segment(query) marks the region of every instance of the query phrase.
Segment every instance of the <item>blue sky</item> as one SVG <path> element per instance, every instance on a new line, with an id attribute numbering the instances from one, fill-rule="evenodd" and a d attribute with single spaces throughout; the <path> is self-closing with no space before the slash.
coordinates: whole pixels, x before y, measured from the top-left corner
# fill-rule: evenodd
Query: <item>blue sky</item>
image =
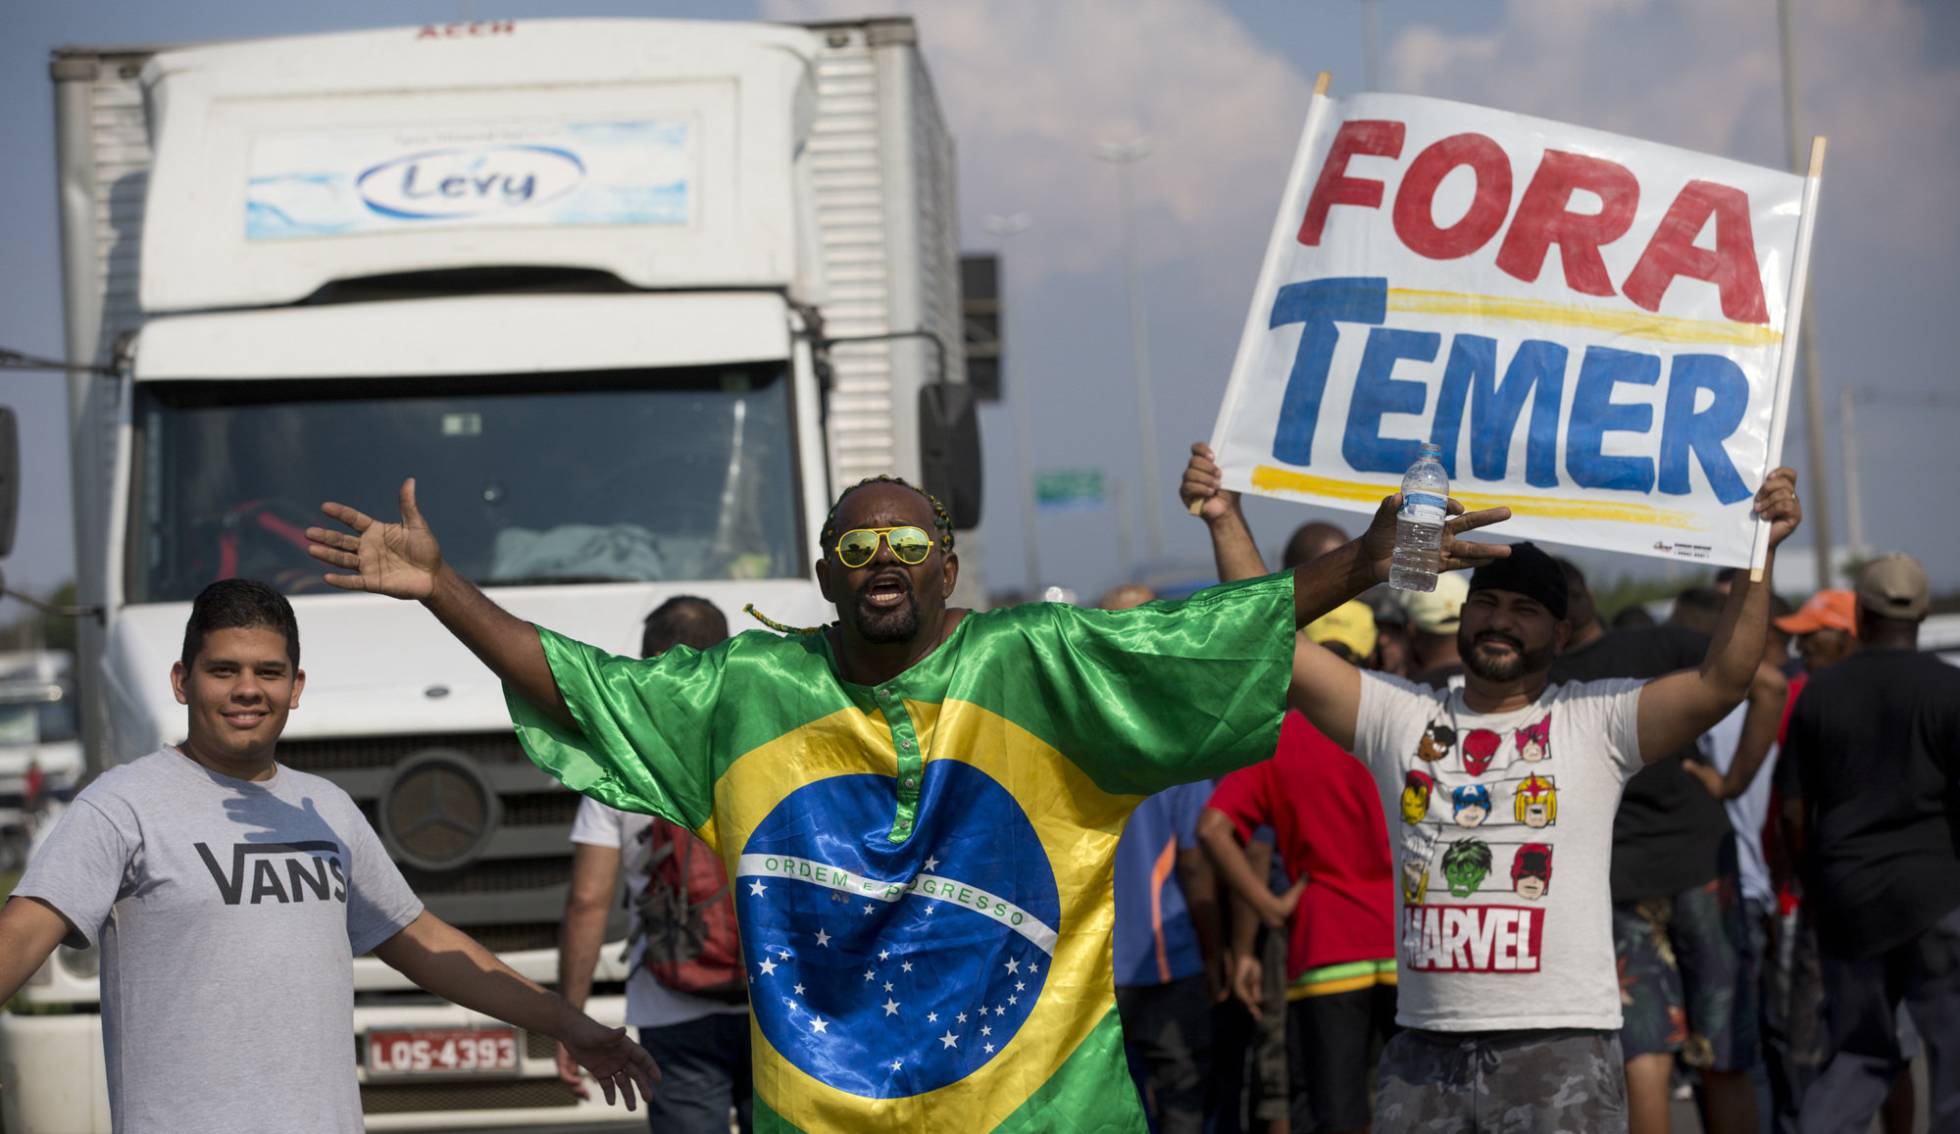
<path id="1" fill-rule="evenodd" d="M 989 214 L 1030 213 L 1034 227 L 1007 242 L 1008 388 L 1032 400 L 1036 467 L 1095 466 L 1122 483 L 1133 541 L 1142 546 L 1141 500 L 1162 509 L 1168 573 L 1202 574 L 1209 560 L 1201 526 L 1179 513 L 1172 495 L 1187 443 L 1209 432 L 1314 73 L 1332 70 L 1336 92 L 1362 89 L 1371 70 L 1366 9 L 1359 1 L 1227 4 L 1216 0 L 998 0 L 987 2 L 470 3 L 71 0 L 10 6 L 0 44 L 0 141 L 10 159 L 0 167 L 0 346 L 56 356 L 62 345 L 48 50 L 56 45 L 184 42 L 481 18 L 599 15 L 806 19 L 905 11 L 913 15 L 959 145 L 963 242 L 972 250 L 1000 246 L 982 223 Z M 1796 30 L 1802 129 L 1832 135 L 1812 277 L 1838 540 L 1845 530 L 1837 392 L 1858 387 L 1858 448 L 1867 543 L 1920 555 L 1940 585 L 1960 585 L 1960 527 L 1940 485 L 1960 483 L 1960 407 L 1911 403 L 1914 391 L 1955 391 L 1946 321 L 1960 290 L 1960 226 L 1951 219 L 1951 186 L 1960 183 L 1960 6 L 1929 0 L 1874 0 L 1857 6 L 1798 0 Z M 1373 57 L 1377 88 L 1454 98 L 1776 166 L 1783 162 L 1774 5 L 1766 0 L 1524 0 L 1470 4 L 1450 0 L 1378 4 Z M 7 575 L 14 584 L 44 589 L 72 571 L 64 388 L 58 376 L 0 374 L 0 399 L 23 417 L 25 506 Z M 1144 133 L 1154 152 L 1137 167 L 1138 244 L 1161 468 L 1141 486 L 1118 227 L 1116 170 L 1095 158 L 1096 142 Z M 1117 553 L 1124 525 L 1111 509 L 1037 518 L 1044 577 L 1092 595 L 1131 573 Z M 1020 583 L 1023 559 L 1011 419 L 1003 407 L 983 414 L 989 514 L 981 567 L 995 587 Z M 1312 511 L 1260 500 L 1250 513 L 1268 550 Z M 1581 556 L 1596 576 L 1667 573 L 1663 562 Z M 1805 471 L 1800 398 L 1786 454 Z M 1781 590 L 1807 591 L 1809 574 L 1785 571 Z"/>

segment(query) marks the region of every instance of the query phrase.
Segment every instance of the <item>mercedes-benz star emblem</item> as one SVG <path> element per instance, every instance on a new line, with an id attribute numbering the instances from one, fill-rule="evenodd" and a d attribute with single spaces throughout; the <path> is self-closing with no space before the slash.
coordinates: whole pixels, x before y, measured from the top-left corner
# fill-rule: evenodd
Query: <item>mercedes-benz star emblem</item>
<path id="1" fill-rule="evenodd" d="M 397 857 L 409 865 L 430 870 L 453 869 L 478 855 L 496 827 L 498 798 L 476 765 L 460 753 L 433 751 L 411 757 L 399 765 L 381 800 L 380 817 L 382 833 Z"/>

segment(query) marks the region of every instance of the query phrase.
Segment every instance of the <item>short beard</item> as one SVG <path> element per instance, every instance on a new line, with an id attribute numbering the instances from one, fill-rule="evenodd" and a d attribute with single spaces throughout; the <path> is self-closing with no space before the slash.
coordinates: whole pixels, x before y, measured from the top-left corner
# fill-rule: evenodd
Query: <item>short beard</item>
<path id="1" fill-rule="evenodd" d="M 917 636 L 919 629 L 919 614 L 916 596 L 908 591 L 899 607 L 884 609 L 872 607 L 861 596 L 856 607 L 856 627 L 860 636 L 869 643 L 881 645 L 908 642 Z"/>
<path id="2" fill-rule="evenodd" d="M 1475 643 L 1460 653 L 1463 663 L 1470 672 L 1485 680 L 1495 682 L 1510 682 L 1529 674 L 1549 670 L 1555 652 L 1550 645 L 1536 650 L 1527 649 L 1519 642 L 1516 647 L 1509 658 L 1498 660 L 1486 658 Z"/>

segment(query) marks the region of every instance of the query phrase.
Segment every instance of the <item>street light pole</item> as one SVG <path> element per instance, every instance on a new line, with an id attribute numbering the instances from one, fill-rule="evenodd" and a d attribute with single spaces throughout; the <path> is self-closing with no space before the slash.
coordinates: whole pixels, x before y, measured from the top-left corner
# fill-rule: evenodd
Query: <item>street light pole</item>
<path id="1" fill-rule="evenodd" d="M 1804 377 L 1803 388 L 1807 427 L 1807 455 L 1813 490 L 1805 495 L 1805 521 L 1812 529 L 1816 552 L 1816 586 L 1820 591 L 1833 585 L 1828 459 L 1821 402 L 1821 381 L 1816 356 L 1817 327 L 1808 289 L 1805 296 L 1800 335 Z M 1793 21 L 1789 0 L 1779 0 L 1778 8 L 1784 124 L 1789 168 L 1801 176 L 1808 166 L 1801 158 L 1797 125 L 1797 87 L 1793 42 Z"/>
<path id="2" fill-rule="evenodd" d="M 1134 167 L 1153 151 L 1149 138 L 1140 136 L 1127 141 L 1099 143 L 1098 158 L 1120 166 L 1122 185 L 1120 220 L 1125 273 L 1133 376 L 1138 398 L 1139 454 L 1142 467 L 1139 495 L 1145 520 L 1147 546 L 1151 563 L 1162 561 L 1164 550 L 1162 523 L 1156 493 L 1151 489 L 1158 479 L 1154 407 L 1136 255 Z"/>
<path id="3" fill-rule="evenodd" d="M 1847 541 L 1849 553 L 1855 556 L 1863 554 L 1864 542 L 1858 474 L 1856 428 L 1854 417 L 1854 388 L 1848 385 L 1840 390 L 1840 428 L 1843 441 L 1843 456 L 1846 502 Z"/>
<path id="4" fill-rule="evenodd" d="M 1038 599 L 1042 588 L 1036 526 L 1036 504 L 1033 487 L 1033 449 L 1031 431 L 1029 391 L 1025 383 L 1017 381 L 1008 384 L 1005 395 L 1013 416 L 1024 546 L 1025 592 L 1031 601 Z M 999 299 L 1004 319 L 1008 287 L 1006 245 L 1012 237 L 1026 231 L 1034 221 L 1026 211 L 1005 215 L 988 214 L 981 222 L 986 231 L 996 237 L 1002 258 L 999 277 Z"/>

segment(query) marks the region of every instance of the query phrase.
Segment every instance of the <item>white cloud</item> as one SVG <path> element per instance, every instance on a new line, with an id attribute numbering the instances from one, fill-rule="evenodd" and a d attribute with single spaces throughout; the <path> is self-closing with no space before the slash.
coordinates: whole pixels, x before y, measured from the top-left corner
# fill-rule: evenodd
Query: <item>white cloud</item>
<path id="1" fill-rule="evenodd" d="M 1119 174 L 1096 158 L 1097 142 L 1149 135 L 1154 151 L 1136 170 L 1141 254 L 1154 263 L 1188 259 L 1227 236 L 1253 232 L 1252 249 L 1263 239 L 1306 109 L 1311 85 L 1279 54 L 1252 39 L 1223 5 L 1185 0 L 997 0 L 983 4 L 764 1 L 765 18 L 804 20 L 907 10 L 919 18 L 922 45 L 959 148 L 962 205 L 968 243 L 984 242 L 978 221 L 989 213 L 1029 212 L 1038 226 L 1014 245 L 1017 273 L 1024 282 L 1056 273 L 1092 271 L 1115 255 Z M 1249 282 L 1251 268 L 1235 266 Z"/>

